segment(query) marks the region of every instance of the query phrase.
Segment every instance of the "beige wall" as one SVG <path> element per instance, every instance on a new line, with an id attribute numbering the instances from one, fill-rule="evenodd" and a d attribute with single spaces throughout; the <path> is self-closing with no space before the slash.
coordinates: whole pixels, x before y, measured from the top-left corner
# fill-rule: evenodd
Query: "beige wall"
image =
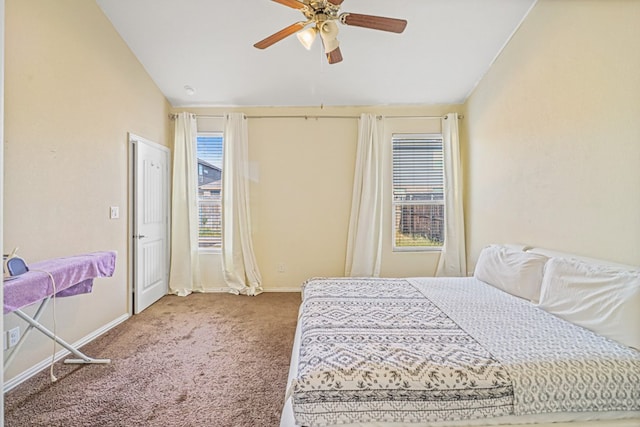
<path id="1" fill-rule="evenodd" d="M 467 234 L 471 264 L 475 263 L 480 249 L 490 242 L 522 242 L 640 266 L 640 24 L 640 2 L 620 0 L 540 0 L 468 101 L 466 124 L 468 133 L 467 160 Z"/>
<path id="2" fill-rule="evenodd" d="M 4 196 L 4 253 L 19 245 L 19 252 L 28 262 L 101 250 L 116 250 L 119 254 L 114 278 L 97 280 L 93 293 L 57 301 L 57 332 L 69 342 L 74 342 L 128 313 L 127 268 L 128 145 L 126 133 L 130 132 L 165 145 L 170 142 L 169 104 L 93 0 L 7 0 L 6 5 L 6 46 Z M 5 381 L 46 358 L 51 352 L 51 341 L 34 332 L 15 362 L 5 374 Z M 109 206 L 120 206 L 121 219 L 109 220 Z M 6 315 L 5 330 L 19 324 L 13 315 Z M 44 323 L 51 326 L 51 313 L 45 313 Z"/>
<path id="3" fill-rule="evenodd" d="M 318 119 L 290 118 L 249 118 L 249 156 L 254 177 L 250 187 L 254 247 L 265 290 L 297 290 L 306 279 L 316 276 L 344 276 L 347 233 L 350 213 L 358 127 L 358 120 L 353 118 Z M 358 116 L 363 112 L 390 115 L 440 115 L 462 109 L 460 105 L 428 107 L 378 107 L 290 108 L 238 108 L 249 116 L 308 115 Z M 396 253 L 391 252 L 391 205 L 388 197 L 385 212 L 384 247 L 381 274 L 385 276 L 433 275 L 440 252 Z M 440 130 L 440 120 L 390 119 L 386 121 L 386 141 L 390 145 L 390 133 L 395 132 L 431 132 Z M 210 289 L 224 287 L 221 276 L 218 272 L 220 262 L 219 255 L 209 254 L 201 257 L 206 286 Z M 191 108 L 187 110 L 202 115 L 220 115 L 225 109 Z M 221 125 L 210 119 L 199 119 L 199 130 L 213 130 Z M 278 272 L 278 264 L 284 264 L 284 272 Z"/>

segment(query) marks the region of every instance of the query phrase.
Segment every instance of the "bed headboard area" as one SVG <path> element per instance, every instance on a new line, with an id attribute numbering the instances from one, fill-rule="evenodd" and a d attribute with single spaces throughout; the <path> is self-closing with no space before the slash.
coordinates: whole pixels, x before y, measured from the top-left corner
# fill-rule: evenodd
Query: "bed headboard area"
<path id="1" fill-rule="evenodd" d="M 474 275 L 477 279 L 511 294 L 530 301 L 542 309 L 556 316 L 633 348 L 640 349 L 640 267 L 621 264 L 548 249 L 519 244 L 510 244 L 498 245 L 494 244 L 484 248 L 479 256 Z"/>
<path id="2" fill-rule="evenodd" d="M 553 250 L 552 249 L 542 248 L 525 245 L 509 245 L 514 247 L 518 246 L 522 247 L 524 251 L 544 255 L 550 258 L 554 257 L 559 258 L 573 259 L 589 263 L 613 267 L 615 268 L 632 269 L 638 269 L 640 267 L 616 263 L 610 261 L 587 257 L 582 256 L 570 253 Z"/>
<path id="3" fill-rule="evenodd" d="M 553 257 L 579 260 L 584 262 L 626 269 L 639 269 L 640 266 L 636 266 L 618 263 L 611 261 L 593 258 L 575 254 L 574 253 L 564 252 L 552 249 L 540 247 L 522 243 L 506 243 L 498 245 L 509 249 L 543 255 L 549 258 Z"/>

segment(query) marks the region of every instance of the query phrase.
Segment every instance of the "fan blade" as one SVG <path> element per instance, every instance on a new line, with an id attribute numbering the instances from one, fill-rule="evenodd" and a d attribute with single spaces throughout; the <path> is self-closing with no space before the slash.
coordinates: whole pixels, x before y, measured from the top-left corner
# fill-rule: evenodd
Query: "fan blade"
<path id="1" fill-rule="evenodd" d="M 344 0 L 328 0 L 328 2 L 334 5 L 338 6 L 342 4 Z"/>
<path id="2" fill-rule="evenodd" d="M 329 64 L 334 64 L 342 61 L 343 59 L 339 46 L 337 48 L 330 52 L 326 54 Z"/>
<path id="3" fill-rule="evenodd" d="M 305 4 L 297 0 L 271 0 L 278 3 L 292 8 L 301 10 L 307 7 Z"/>
<path id="4" fill-rule="evenodd" d="M 353 13 L 345 13 L 340 16 L 340 20 L 344 25 L 356 26 L 373 29 L 397 33 L 402 33 L 407 25 L 407 20 L 383 17 Z"/>
<path id="5" fill-rule="evenodd" d="M 307 22 L 302 22 L 302 21 L 291 25 L 277 32 L 258 42 L 253 46 L 259 49 L 264 49 L 289 36 L 297 32 L 306 26 Z"/>

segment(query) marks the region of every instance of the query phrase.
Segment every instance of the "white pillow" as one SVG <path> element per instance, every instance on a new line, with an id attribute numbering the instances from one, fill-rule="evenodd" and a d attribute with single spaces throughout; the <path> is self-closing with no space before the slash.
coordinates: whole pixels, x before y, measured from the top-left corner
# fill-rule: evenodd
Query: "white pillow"
<path id="1" fill-rule="evenodd" d="M 482 250 L 475 268 L 474 277 L 493 286 L 511 294 L 538 303 L 543 275 L 544 266 L 548 258 L 543 255 L 524 252 L 515 250 L 509 247 L 497 245 L 490 245 Z"/>
<path id="2" fill-rule="evenodd" d="M 632 269 L 618 268 L 564 258 L 550 258 L 545 268 L 539 307 L 559 317 L 628 346 L 640 349 L 640 269 Z"/>

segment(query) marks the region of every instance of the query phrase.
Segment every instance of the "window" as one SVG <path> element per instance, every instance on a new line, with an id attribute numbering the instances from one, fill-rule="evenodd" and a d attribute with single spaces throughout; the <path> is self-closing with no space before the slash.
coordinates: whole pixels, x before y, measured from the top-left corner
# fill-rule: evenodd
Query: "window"
<path id="1" fill-rule="evenodd" d="M 442 136 L 438 134 L 392 134 L 393 164 L 393 200 L 394 222 L 393 251 L 409 250 L 414 251 L 440 249 L 444 242 L 444 165 Z"/>
<path id="2" fill-rule="evenodd" d="M 221 203 L 222 175 L 223 134 L 219 132 L 214 133 L 198 133 L 197 138 L 198 205 L 199 219 L 199 247 L 220 249 L 222 245 L 222 207 Z"/>

